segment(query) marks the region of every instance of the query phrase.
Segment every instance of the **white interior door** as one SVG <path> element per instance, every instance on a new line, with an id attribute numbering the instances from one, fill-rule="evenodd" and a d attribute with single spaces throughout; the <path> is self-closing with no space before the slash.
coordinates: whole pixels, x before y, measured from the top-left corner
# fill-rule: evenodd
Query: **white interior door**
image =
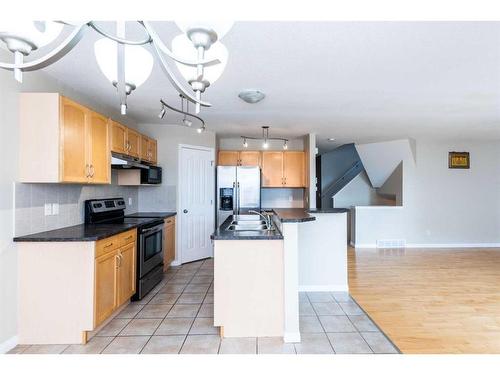
<path id="1" fill-rule="evenodd" d="M 215 172 L 214 165 L 214 150 L 183 145 L 180 147 L 179 174 L 179 186 L 180 204 L 179 208 L 180 222 L 180 228 L 181 262 L 185 263 L 213 256 L 213 249 L 210 237 L 214 229 L 214 198 L 215 194 L 214 177 Z"/>

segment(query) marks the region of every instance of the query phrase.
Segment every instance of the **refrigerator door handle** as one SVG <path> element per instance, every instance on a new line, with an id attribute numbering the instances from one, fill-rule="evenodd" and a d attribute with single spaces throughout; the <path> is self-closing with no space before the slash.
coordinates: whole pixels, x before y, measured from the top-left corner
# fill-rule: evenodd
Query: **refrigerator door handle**
<path id="1" fill-rule="evenodd" d="M 237 209 L 238 213 L 237 213 L 239 216 L 240 212 L 240 184 L 241 183 L 237 182 Z"/>
<path id="2" fill-rule="evenodd" d="M 233 214 L 235 215 L 237 214 L 237 210 L 236 195 L 236 184 L 237 183 L 233 182 Z"/>

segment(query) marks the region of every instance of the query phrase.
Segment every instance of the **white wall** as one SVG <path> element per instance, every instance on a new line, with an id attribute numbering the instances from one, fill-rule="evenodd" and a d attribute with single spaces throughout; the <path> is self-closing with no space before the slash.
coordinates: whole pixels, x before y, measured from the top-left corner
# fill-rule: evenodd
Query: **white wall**
<path id="1" fill-rule="evenodd" d="M 495 140 L 488 142 L 439 142 L 427 140 L 416 140 L 416 163 L 403 163 L 403 185 L 404 207 L 356 207 L 356 247 L 374 246 L 378 239 L 405 239 L 409 246 L 484 246 L 493 245 L 500 246 L 500 140 Z M 448 169 L 448 151 L 469 151 L 471 159 L 471 169 Z"/>
<path id="2" fill-rule="evenodd" d="M 163 168 L 162 184 L 160 186 L 144 187 L 139 187 L 139 211 L 177 211 L 178 158 L 178 145 L 183 144 L 216 148 L 215 133 L 209 131 L 199 134 L 195 129 L 182 126 L 172 125 L 146 124 L 139 124 L 139 130 L 145 134 L 157 139 L 158 145 L 158 165 Z"/>
<path id="3" fill-rule="evenodd" d="M 18 143 L 18 92 L 59 92 L 104 114 L 112 116 L 130 125 L 134 122 L 127 118 L 120 118 L 119 112 L 114 108 L 104 107 L 97 102 L 93 102 L 90 98 L 80 94 L 54 80 L 41 72 L 25 73 L 23 77 L 24 82 L 20 84 L 15 81 L 11 72 L 0 70 L 0 148 L 5 161 L 2 165 L 0 176 L 0 307 L 0 353 L 14 343 L 17 330 L 17 260 L 16 247 L 12 240 L 14 236 L 14 210 L 15 206 L 14 199 L 15 182 L 17 178 L 17 163 L 19 150 Z"/>
<path id="4" fill-rule="evenodd" d="M 338 208 L 349 208 L 352 206 L 370 206 L 384 204 L 384 201 L 377 194 L 376 190 L 372 187 L 365 171 L 362 171 L 333 197 L 333 207 Z"/>

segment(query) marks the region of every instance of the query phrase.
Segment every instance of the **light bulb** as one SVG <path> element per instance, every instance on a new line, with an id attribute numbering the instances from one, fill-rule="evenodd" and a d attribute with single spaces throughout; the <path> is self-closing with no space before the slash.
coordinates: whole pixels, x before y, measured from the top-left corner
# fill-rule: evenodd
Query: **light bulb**
<path id="1" fill-rule="evenodd" d="M 284 150 L 287 150 L 288 148 L 287 142 L 285 140 L 283 147 Z"/>
<path id="2" fill-rule="evenodd" d="M 264 141 L 263 146 L 264 149 L 267 149 L 269 145 L 268 146 L 268 141 L 266 141 L 268 140 Z"/>
<path id="3" fill-rule="evenodd" d="M 125 80 L 126 84 L 137 87 L 144 83 L 151 73 L 153 66 L 153 58 L 150 52 L 138 45 L 125 45 L 124 57 Z M 94 43 L 94 50 L 99 67 L 108 80 L 112 82 L 117 81 L 117 65 L 118 43 L 106 38 L 101 38 Z"/>
<path id="4" fill-rule="evenodd" d="M 247 140 L 245 139 L 244 138 L 243 147 L 247 148 L 248 146 Z"/>
<path id="5" fill-rule="evenodd" d="M 198 134 L 199 133 L 203 133 L 205 131 L 205 127 L 204 126 L 202 127 L 197 129 Z"/>
<path id="6" fill-rule="evenodd" d="M 189 127 L 193 126 L 192 125 L 192 121 L 186 118 L 184 119 L 183 120 L 184 125 L 188 126 Z"/>
<path id="7" fill-rule="evenodd" d="M 228 49 L 221 43 L 216 41 L 209 50 L 205 51 L 205 59 L 209 60 L 213 59 L 217 59 L 221 62 L 212 66 L 203 68 L 203 80 L 205 80 L 212 84 L 221 76 L 227 64 L 228 58 Z M 172 52 L 178 56 L 189 60 L 198 61 L 198 52 L 189 39 L 185 35 L 181 34 L 174 38 L 172 42 Z M 187 81 L 194 80 L 196 81 L 198 77 L 197 67 L 192 67 L 176 62 L 176 66 L 181 74 Z"/>

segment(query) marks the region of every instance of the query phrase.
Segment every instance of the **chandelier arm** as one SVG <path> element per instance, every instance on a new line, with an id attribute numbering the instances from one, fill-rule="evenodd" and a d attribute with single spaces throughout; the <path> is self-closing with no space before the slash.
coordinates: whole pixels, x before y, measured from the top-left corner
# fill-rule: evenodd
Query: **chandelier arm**
<path id="1" fill-rule="evenodd" d="M 4 63 L 0 61 L 0 68 L 13 71 L 13 70 L 18 69 L 24 72 L 37 70 L 48 66 L 54 63 L 63 57 L 74 48 L 84 35 L 85 27 L 89 23 L 83 23 L 76 26 L 69 36 L 58 46 L 44 56 L 34 60 L 20 64 Z"/>
<path id="2" fill-rule="evenodd" d="M 175 77 L 172 72 L 170 68 L 164 59 L 161 52 L 154 39 L 153 40 L 152 45 L 155 52 L 160 62 L 160 66 L 173 86 L 181 94 L 187 99 L 194 103 L 198 103 L 205 107 L 211 107 L 211 104 L 207 102 L 199 100 L 191 94 L 185 90 Z"/>
<path id="3" fill-rule="evenodd" d="M 180 110 L 167 104 L 167 103 L 162 100 L 164 99 L 160 99 L 160 103 L 171 110 L 185 115 L 190 116 L 200 121 L 201 122 L 203 127 L 205 127 L 205 123 L 203 119 L 202 118 L 198 116 L 182 110 Z"/>
<path id="4" fill-rule="evenodd" d="M 133 45 L 142 45 L 147 44 L 151 42 L 151 37 L 148 32 L 146 29 L 147 38 L 143 39 L 144 40 L 133 41 L 125 39 L 119 36 L 112 35 L 106 32 L 99 27 L 93 22 L 95 21 L 92 21 L 87 24 L 91 27 L 97 32 L 103 36 L 116 42 L 120 44 Z M 144 27 L 144 23 L 143 25 L 139 20 L 138 23 L 143 27 Z"/>
<path id="5" fill-rule="evenodd" d="M 199 64 L 205 67 L 214 66 L 222 62 L 218 59 L 207 60 L 205 59 L 198 61 L 193 61 L 184 59 L 173 54 L 169 49 L 162 41 L 161 39 L 153 28 L 150 23 L 146 21 L 142 21 L 143 25 L 150 36 L 152 43 L 156 45 L 158 49 L 162 51 L 166 55 L 173 60 L 187 66 L 197 67 Z"/>
<path id="6" fill-rule="evenodd" d="M 127 110 L 127 104 L 126 102 L 127 98 L 127 94 L 125 86 L 125 45 L 120 43 L 117 46 L 117 89 L 119 97 L 120 103 L 120 110 L 122 115 L 125 115 Z M 118 37 L 125 37 L 125 21 L 118 21 L 116 25 L 116 29 Z"/>

